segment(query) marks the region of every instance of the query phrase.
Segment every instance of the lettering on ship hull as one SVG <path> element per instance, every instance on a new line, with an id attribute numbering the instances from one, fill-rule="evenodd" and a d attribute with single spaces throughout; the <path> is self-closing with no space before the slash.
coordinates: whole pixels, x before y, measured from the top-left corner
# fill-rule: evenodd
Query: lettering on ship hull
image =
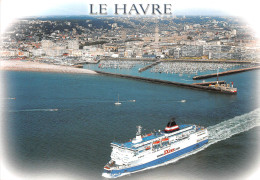
<path id="1" fill-rule="evenodd" d="M 174 147 L 173 149 L 166 150 L 164 151 L 164 155 L 169 154 L 167 153 L 171 153 L 175 151 Z"/>

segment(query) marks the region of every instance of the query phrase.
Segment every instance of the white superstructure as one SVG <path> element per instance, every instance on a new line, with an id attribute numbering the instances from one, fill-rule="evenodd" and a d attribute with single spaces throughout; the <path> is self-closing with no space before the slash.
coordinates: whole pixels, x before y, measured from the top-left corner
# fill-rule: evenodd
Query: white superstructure
<path id="1" fill-rule="evenodd" d="M 170 121 L 165 128 L 164 132 L 160 132 L 148 134 L 141 136 L 141 128 L 142 127 L 138 126 L 138 131 L 135 138 L 131 141 L 124 143 L 117 143 L 115 142 L 111 143 L 112 151 L 111 155 L 111 159 L 104 168 L 104 172 L 102 175 L 105 177 L 112 178 L 120 176 L 162 163 L 170 160 L 181 155 L 194 150 L 202 146 L 208 142 L 208 134 L 207 129 L 196 125 L 176 125 L 175 121 Z"/>

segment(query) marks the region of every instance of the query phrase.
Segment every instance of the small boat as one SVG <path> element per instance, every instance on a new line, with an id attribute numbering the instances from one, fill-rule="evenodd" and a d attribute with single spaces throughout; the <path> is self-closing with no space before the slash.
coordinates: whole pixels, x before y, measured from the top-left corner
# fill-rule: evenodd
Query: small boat
<path id="1" fill-rule="evenodd" d="M 118 95 L 118 101 L 113 104 L 117 105 L 121 105 L 121 102 L 119 102 L 119 93 Z"/>

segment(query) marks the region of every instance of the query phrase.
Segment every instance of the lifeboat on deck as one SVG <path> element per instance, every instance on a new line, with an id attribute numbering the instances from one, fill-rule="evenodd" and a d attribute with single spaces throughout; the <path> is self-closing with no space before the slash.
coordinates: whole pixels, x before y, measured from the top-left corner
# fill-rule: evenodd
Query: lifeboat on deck
<path id="1" fill-rule="evenodd" d="M 152 147 L 148 146 L 144 149 L 148 150 Z"/>
<path id="2" fill-rule="evenodd" d="M 162 143 L 163 142 L 169 141 L 169 138 L 166 138 L 162 139 Z"/>
<path id="3" fill-rule="evenodd" d="M 153 146 L 154 145 L 160 144 L 160 141 L 157 141 L 153 142 Z"/>

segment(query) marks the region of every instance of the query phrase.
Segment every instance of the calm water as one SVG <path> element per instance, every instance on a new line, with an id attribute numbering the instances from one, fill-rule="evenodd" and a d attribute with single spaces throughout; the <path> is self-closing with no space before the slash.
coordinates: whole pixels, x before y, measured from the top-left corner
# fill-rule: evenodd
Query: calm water
<path id="1" fill-rule="evenodd" d="M 201 82 L 204 80 L 193 80 L 192 77 L 199 75 L 203 75 L 208 74 L 217 73 L 217 71 L 221 72 L 231 70 L 250 67 L 252 66 L 252 64 L 222 63 L 224 64 L 216 63 L 211 63 L 177 62 L 162 62 L 143 72 L 138 72 L 139 69 L 149 65 L 154 62 L 148 61 L 141 61 L 139 64 L 139 61 L 111 60 L 113 61 L 103 60 L 96 64 L 85 64 L 83 68 L 114 73 L 124 74 L 151 78 L 172 81 L 186 83 L 190 84 L 193 83 Z M 131 68 L 127 69 L 124 65 L 133 65 Z M 181 69 L 174 73 L 170 70 L 175 69 Z M 216 81 L 216 77 L 210 80 Z M 121 63 L 121 68 L 120 66 Z"/>
<path id="2" fill-rule="evenodd" d="M 229 130 L 223 139 L 217 140 L 202 151 L 164 166 L 126 176 L 119 179 L 145 179 L 172 178 L 172 176 L 182 179 L 194 178 L 203 179 L 226 177 L 232 179 L 247 176 L 259 161 L 257 138 L 260 128 L 255 125 L 246 128 L 249 120 L 259 121 L 259 98 L 259 71 L 252 71 L 221 77 L 227 81 L 233 81 L 238 89 L 238 95 L 229 95 L 182 88 L 127 79 L 96 75 L 86 75 L 28 72 L 5 72 L 5 107 L 3 107 L 5 114 L 7 139 L 8 143 L 10 159 L 16 169 L 27 174 L 48 174 L 65 171 L 69 174 L 76 175 L 77 179 L 103 179 L 101 175 L 104 165 L 109 161 L 111 152 L 110 143 L 114 140 L 121 142 L 127 141 L 135 136 L 136 126 L 141 125 L 146 133 L 163 128 L 171 117 L 176 117 L 179 124 L 185 123 L 198 124 L 216 129 L 218 125 L 231 119 L 235 123 L 240 124 L 239 129 L 245 129 L 245 133 L 238 131 L 232 124 L 225 123 L 223 131 L 233 127 L 233 131 Z M 119 93 L 122 106 L 113 105 Z M 128 100 L 137 100 L 134 103 Z M 187 100 L 183 104 L 181 100 Z M 241 121 L 246 123 L 242 126 Z M 213 138 L 218 138 L 215 134 Z"/>

